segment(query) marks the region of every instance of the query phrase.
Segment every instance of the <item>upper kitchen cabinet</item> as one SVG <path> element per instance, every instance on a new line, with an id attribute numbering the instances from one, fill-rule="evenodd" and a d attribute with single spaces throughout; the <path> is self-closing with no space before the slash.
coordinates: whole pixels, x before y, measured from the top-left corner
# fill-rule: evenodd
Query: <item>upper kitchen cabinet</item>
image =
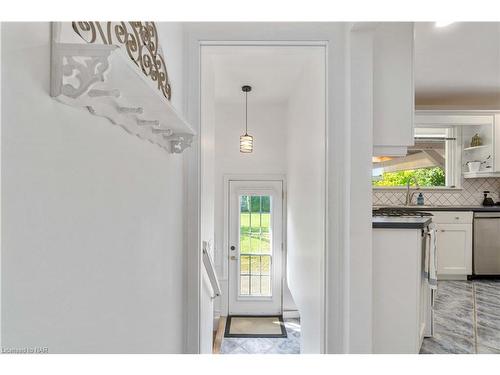
<path id="1" fill-rule="evenodd" d="M 373 143 L 374 147 L 373 154 L 377 156 L 393 156 L 406 155 L 408 147 L 414 145 L 414 27 L 414 23 L 384 23 L 376 25 L 373 31 Z"/>

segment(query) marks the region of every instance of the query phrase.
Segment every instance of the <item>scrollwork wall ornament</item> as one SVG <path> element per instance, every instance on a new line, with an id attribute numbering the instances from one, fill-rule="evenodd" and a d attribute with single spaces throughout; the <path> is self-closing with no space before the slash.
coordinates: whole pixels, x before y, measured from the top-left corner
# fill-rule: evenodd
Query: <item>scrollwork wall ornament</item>
<path id="1" fill-rule="evenodd" d="M 156 26 L 153 22 L 92 22 L 76 21 L 72 23 L 72 27 L 76 34 L 88 43 L 95 43 L 124 46 L 128 55 L 132 60 L 142 71 L 147 76 L 155 83 L 158 89 L 170 101 L 172 93 L 168 75 L 164 59 L 161 52 L 158 41 L 158 34 Z"/>

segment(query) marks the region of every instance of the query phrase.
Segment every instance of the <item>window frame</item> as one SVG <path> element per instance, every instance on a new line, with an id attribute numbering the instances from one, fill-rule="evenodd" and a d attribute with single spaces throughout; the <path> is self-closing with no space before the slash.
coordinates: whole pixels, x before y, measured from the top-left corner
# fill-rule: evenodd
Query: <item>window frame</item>
<path id="1" fill-rule="evenodd" d="M 454 142 L 454 147 L 447 148 L 445 152 L 445 158 L 447 162 L 445 172 L 446 186 L 430 186 L 420 187 L 420 191 L 453 191 L 462 190 L 462 151 L 461 147 L 462 143 L 462 126 L 450 124 L 423 124 L 419 125 L 415 125 L 415 129 L 420 128 L 441 128 L 448 129 L 447 136 L 457 138 Z M 406 186 L 372 186 L 372 190 L 383 191 L 388 191 L 407 190 Z M 450 175 L 452 179 L 452 184 L 448 184 Z"/>

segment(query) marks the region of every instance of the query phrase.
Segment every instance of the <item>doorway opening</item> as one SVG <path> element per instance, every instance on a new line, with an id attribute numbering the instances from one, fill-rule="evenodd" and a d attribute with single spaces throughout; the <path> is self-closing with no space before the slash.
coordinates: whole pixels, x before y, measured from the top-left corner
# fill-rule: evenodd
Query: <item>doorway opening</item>
<path id="1" fill-rule="evenodd" d="M 214 300 L 213 311 L 216 353 L 321 353 L 324 336 L 324 263 L 326 208 L 326 45 L 302 44 L 209 44 L 201 46 L 201 195 L 202 239 L 213 243 L 212 255 L 223 294 Z M 240 152 L 240 138 L 243 134 L 253 136 L 252 152 Z M 245 104 L 242 87 L 247 85 L 252 87 Z"/>

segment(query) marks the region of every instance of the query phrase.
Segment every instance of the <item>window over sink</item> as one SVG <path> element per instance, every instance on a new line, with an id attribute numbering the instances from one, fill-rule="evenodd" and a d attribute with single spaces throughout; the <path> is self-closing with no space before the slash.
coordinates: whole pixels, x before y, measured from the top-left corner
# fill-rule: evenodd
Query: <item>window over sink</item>
<path id="1" fill-rule="evenodd" d="M 376 188 L 396 188 L 406 187 L 409 180 L 412 186 L 416 180 L 421 188 L 459 188 L 461 177 L 461 126 L 427 126 L 415 128 L 415 145 L 409 148 L 406 156 L 399 157 L 379 156 L 372 158 L 372 185 Z"/>

